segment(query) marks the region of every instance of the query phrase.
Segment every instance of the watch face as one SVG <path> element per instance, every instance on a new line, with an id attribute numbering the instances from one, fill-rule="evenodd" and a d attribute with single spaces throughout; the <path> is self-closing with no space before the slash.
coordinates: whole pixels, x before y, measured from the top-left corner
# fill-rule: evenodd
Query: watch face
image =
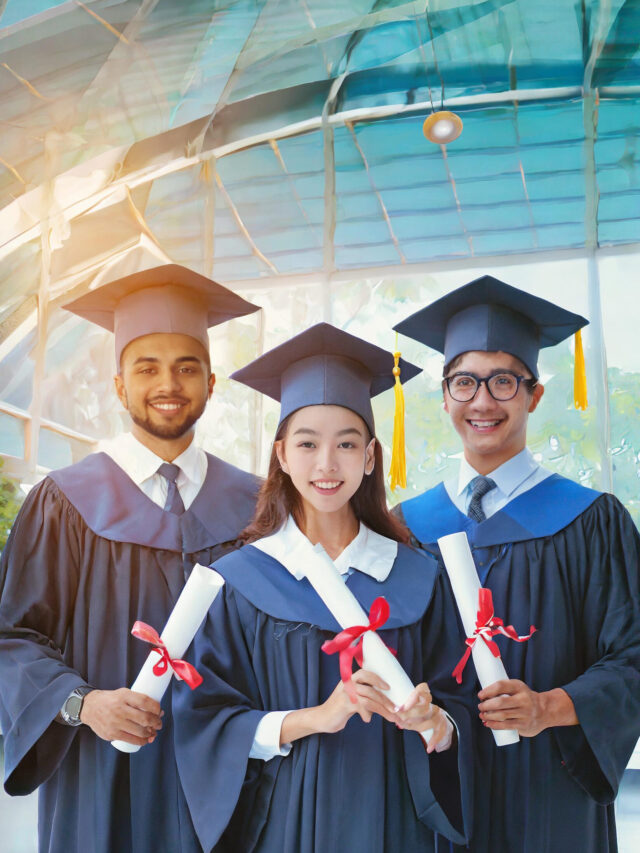
<path id="1" fill-rule="evenodd" d="M 66 712 L 71 720 L 75 721 L 79 720 L 79 716 L 82 705 L 83 697 L 73 695 L 66 701 L 65 708 Z"/>

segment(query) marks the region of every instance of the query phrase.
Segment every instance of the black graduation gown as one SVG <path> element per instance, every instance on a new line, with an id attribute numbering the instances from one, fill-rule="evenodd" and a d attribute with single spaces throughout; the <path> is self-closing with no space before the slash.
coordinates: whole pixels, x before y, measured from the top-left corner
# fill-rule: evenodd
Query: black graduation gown
<path id="1" fill-rule="evenodd" d="M 454 716 L 460 732 L 460 746 L 428 758 L 419 734 L 400 730 L 376 715 L 368 725 L 355 715 L 340 733 L 308 736 L 295 742 L 288 757 L 277 756 L 266 762 L 248 758 L 258 723 L 266 712 L 312 707 L 326 700 L 339 680 L 339 656 L 323 654 L 321 644 L 341 629 L 307 580 L 298 581 L 272 557 L 249 545 L 222 559 L 214 566 L 227 580 L 190 649 L 190 657 L 205 680 L 194 692 L 180 684 L 173 694 L 177 765 L 195 828 L 183 836 L 182 850 L 274 853 L 433 851 L 435 830 L 462 842 L 464 834 L 462 815 L 470 816 L 469 709 L 473 696 L 458 692 L 448 676 L 460 643 L 451 599 L 445 595 L 435 561 L 402 545 L 388 579 L 381 583 L 357 571 L 346 582 L 367 613 L 375 597 L 385 595 L 390 605 L 390 618 L 380 633 L 416 684 L 427 679 L 436 701 Z"/>
<path id="2" fill-rule="evenodd" d="M 53 721 L 69 692 L 80 684 L 108 690 L 131 685 L 151 648 L 129 634 L 134 621 L 141 619 L 161 631 L 195 561 L 206 565 L 228 550 L 253 513 L 257 479 L 209 454 L 206 481 L 187 512 L 178 517 L 155 505 L 105 453 L 97 453 L 70 467 L 53 473 L 31 490 L 14 524 L 0 563 L 0 724 L 4 735 L 6 792 L 25 795 L 39 786 L 39 829 L 40 851 L 104 853 L 179 851 L 178 781 L 173 748 L 169 689 L 163 701 L 164 727 L 154 743 L 131 755 L 121 753 L 84 726 L 68 727 Z"/>
<path id="3" fill-rule="evenodd" d="M 533 738 L 524 737 L 515 745 L 496 748 L 492 734 L 476 720 L 478 749 L 473 851 L 504 850 L 510 853 L 601 852 L 617 850 L 613 803 L 623 771 L 640 733 L 640 629 L 639 590 L 640 540 L 631 518 L 615 497 L 586 489 L 555 473 L 479 525 L 457 510 L 442 484 L 402 505 L 402 515 L 422 547 L 439 557 L 437 537 L 464 530 L 468 535 L 481 582 L 492 590 L 495 614 L 524 634 L 533 623 L 539 631 L 527 642 L 520 644 L 499 636 L 497 640 L 508 676 L 522 680 L 537 692 L 562 687 L 573 700 L 580 726 L 549 728 Z M 474 682 L 475 672 L 469 662 L 463 680 Z"/>

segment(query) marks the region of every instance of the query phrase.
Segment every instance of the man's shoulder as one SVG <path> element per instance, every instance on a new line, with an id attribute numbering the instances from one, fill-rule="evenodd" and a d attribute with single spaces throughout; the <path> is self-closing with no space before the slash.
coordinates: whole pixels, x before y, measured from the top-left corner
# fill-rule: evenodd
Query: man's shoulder
<path id="1" fill-rule="evenodd" d="M 471 522 L 452 502 L 443 483 L 401 504 L 402 518 L 420 543 L 434 543 L 440 537 L 452 532 L 465 531 L 477 545 L 485 546 L 553 535 L 570 524 L 603 497 L 602 493 L 586 487 L 558 474 L 552 474 L 515 498 L 480 525 Z"/>
<path id="2" fill-rule="evenodd" d="M 119 471 L 125 476 L 123 471 L 111 458 L 107 453 L 100 451 L 90 454 L 73 464 L 49 472 L 46 479 L 52 480 L 60 488 L 66 484 L 83 482 L 89 478 L 102 477 L 107 472 L 112 476 L 116 476 Z"/>
<path id="3" fill-rule="evenodd" d="M 422 510 L 433 504 L 437 504 L 443 501 L 450 501 L 444 482 L 442 481 L 419 494 L 406 499 L 398 504 L 404 516 L 406 510 L 412 511 L 416 509 Z"/>
<path id="4" fill-rule="evenodd" d="M 231 483 L 255 495 L 262 482 L 260 477 L 236 466 L 210 453 L 205 451 L 205 455 L 207 459 L 207 479 L 219 482 Z"/>

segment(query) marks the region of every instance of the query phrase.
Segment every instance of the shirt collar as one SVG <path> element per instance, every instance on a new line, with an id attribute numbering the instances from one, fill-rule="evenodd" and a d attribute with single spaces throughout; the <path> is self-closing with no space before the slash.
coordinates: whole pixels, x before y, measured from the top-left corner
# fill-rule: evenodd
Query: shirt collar
<path id="1" fill-rule="evenodd" d="M 99 449 L 108 454 L 138 486 L 157 473 L 159 466 L 165 461 L 136 439 L 132 433 L 124 433 L 114 439 L 101 443 Z M 199 462 L 199 449 L 192 440 L 186 450 L 173 460 L 173 464 L 178 465 L 186 478 L 193 482 L 198 482 Z"/>
<path id="2" fill-rule="evenodd" d="M 339 572 L 344 575 L 351 569 L 355 569 L 368 575 L 379 582 L 386 580 L 392 568 L 397 555 L 397 542 L 379 534 L 360 523 L 360 528 L 356 536 L 334 561 Z M 289 516 L 282 528 L 274 534 L 252 543 L 255 547 L 271 556 L 279 562 L 298 580 L 305 578 L 304 561 L 304 551 L 311 546 L 310 542 L 297 526 L 292 516 Z"/>
<path id="3" fill-rule="evenodd" d="M 527 479 L 540 467 L 529 450 L 526 446 L 522 451 L 503 463 L 487 475 L 495 482 L 497 487 L 507 498 Z M 470 482 L 480 474 L 462 457 L 460 464 L 457 495 L 462 494 L 469 486 Z"/>

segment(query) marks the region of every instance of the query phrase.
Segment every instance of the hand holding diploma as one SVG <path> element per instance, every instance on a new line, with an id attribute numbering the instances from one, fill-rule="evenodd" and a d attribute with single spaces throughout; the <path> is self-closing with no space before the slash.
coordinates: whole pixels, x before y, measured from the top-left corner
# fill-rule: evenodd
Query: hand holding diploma
<path id="1" fill-rule="evenodd" d="M 485 694 L 483 698 L 489 699 L 495 697 L 496 682 L 509 682 L 508 677 L 501 660 L 498 648 L 491 637 L 501 633 L 518 642 L 525 642 L 536 629 L 531 625 L 530 635 L 519 637 L 511 626 L 504 626 L 502 621 L 494 616 L 490 590 L 482 589 L 465 532 L 459 532 L 437 539 L 467 637 L 467 649 L 453 674 L 460 683 L 467 658 L 472 654 L 478 678 Z M 518 728 L 500 726 L 492 731 L 498 747 L 519 742 Z"/>
<path id="2" fill-rule="evenodd" d="M 519 679 L 509 679 L 505 681 L 499 681 L 483 690 L 478 694 L 481 701 L 479 705 L 480 717 L 487 727 L 495 731 L 515 727 L 521 736 L 532 737 L 549 727 L 575 725 L 579 723 L 572 700 L 562 688 L 556 688 L 549 691 L 535 692 Z"/>
<path id="3" fill-rule="evenodd" d="M 146 641 L 156 643 L 156 638 L 161 642 L 151 651 L 129 693 L 133 695 L 140 694 L 159 703 L 170 682 L 175 670 L 183 677 L 191 678 L 190 668 L 179 659 L 185 652 L 206 615 L 209 608 L 224 583 L 224 579 L 215 570 L 195 564 L 159 639 L 153 629 L 143 623 L 136 623 L 137 634 Z M 114 747 L 124 752 L 136 752 L 140 747 L 139 739 L 131 742 L 120 739 L 111 741 Z M 93 694 L 89 693 L 87 699 Z"/>
<path id="4" fill-rule="evenodd" d="M 359 657 L 366 672 L 373 673 L 387 685 L 388 689 L 381 689 L 396 709 L 402 707 L 411 697 L 414 686 L 400 664 L 375 631 L 386 619 L 383 606 L 371 611 L 371 622 L 353 594 L 345 584 L 333 562 L 320 544 L 306 550 L 304 557 L 305 573 L 309 581 L 342 628 L 345 635 L 343 647 L 347 653 L 341 655 L 341 677 L 347 691 L 352 680 L 351 671 L 352 660 Z M 435 729 L 431 728 L 420 732 L 426 744 L 431 739 Z M 352 643 L 361 636 L 361 647 Z M 384 599 L 377 599 L 385 604 Z"/>
<path id="5" fill-rule="evenodd" d="M 140 693 L 136 693 L 126 688 L 120 688 L 115 690 L 101 690 L 95 689 L 86 695 L 81 709 L 80 718 L 82 723 L 89 726 L 98 737 L 108 741 L 121 740 L 136 748 L 152 742 L 162 727 L 162 711 L 159 702 Z"/>

